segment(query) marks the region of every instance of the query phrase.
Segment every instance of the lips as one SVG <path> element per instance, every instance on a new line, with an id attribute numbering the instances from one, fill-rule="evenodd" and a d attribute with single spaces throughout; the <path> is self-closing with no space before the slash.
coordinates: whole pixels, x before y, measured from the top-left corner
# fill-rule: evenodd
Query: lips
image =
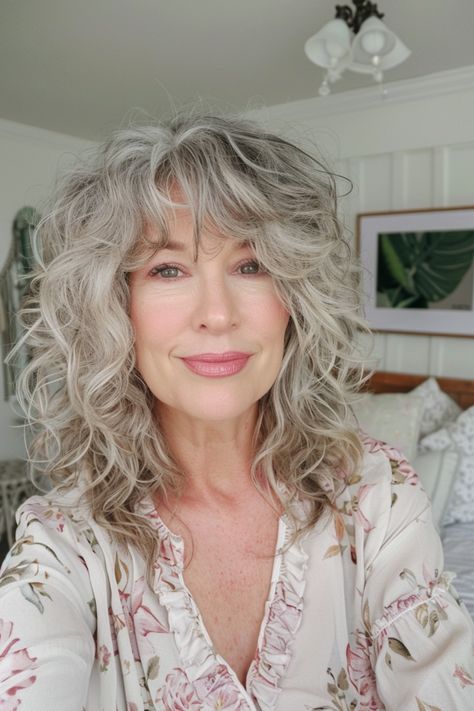
<path id="1" fill-rule="evenodd" d="M 196 374 L 207 377 L 224 377 L 236 374 L 243 369 L 251 356 L 251 354 L 239 352 L 227 352 L 222 354 L 214 353 L 207 353 L 199 354 L 182 358 L 183 361 L 190 370 Z"/>

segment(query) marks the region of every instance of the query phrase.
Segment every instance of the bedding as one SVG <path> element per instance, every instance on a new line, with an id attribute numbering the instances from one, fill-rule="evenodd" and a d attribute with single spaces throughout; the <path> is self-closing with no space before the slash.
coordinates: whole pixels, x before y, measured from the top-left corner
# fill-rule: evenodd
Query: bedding
<path id="1" fill-rule="evenodd" d="M 454 586 L 461 599 L 467 607 L 472 617 L 474 617 L 474 522 L 468 523 L 458 523 L 450 525 L 444 527 L 442 534 L 442 540 L 445 559 L 445 569 L 455 573 L 456 577 L 453 581 Z"/>
<path id="2" fill-rule="evenodd" d="M 441 451 L 451 448 L 457 450 L 460 456 L 460 461 L 457 475 L 454 481 L 453 492 L 449 506 L 444 517 L 444 524 L 458 522 L 465 523 L 474 522 L 474 405 L 460 414 L 455 421 L 423 438 L 420 443 L 421 452 L 432 451 Z"/>
<path id="3" fill-rule="evenodd" d="M 423 404 L 420 428 L 420 436 L 423 437 L 432 433 L 444 426 L 448 423 L 454 421 L 460 414 L 462 410 L 455 401 L 440 388 L 436 378 L 430 377 L 422 383 L 409 392 L 409 397 L 415 397 L 422 400 Z"/>
<path id="4" fill-rule="evenodd" d="M 372 436 L 399 447 L 412 462 L 432 503 L 434 521 L 440 533 L 445 556 L 445 570 L 454 573 L 454 586 L 470 613 L 474 618 L 474 381 L 445 378 L 436 379 L 399 373 L 376 372 L 370 380 L 368 387 L 369 392 L 353 409 L 360 426 Z M 421 411 L 416 410 L 421 401 Z"/>

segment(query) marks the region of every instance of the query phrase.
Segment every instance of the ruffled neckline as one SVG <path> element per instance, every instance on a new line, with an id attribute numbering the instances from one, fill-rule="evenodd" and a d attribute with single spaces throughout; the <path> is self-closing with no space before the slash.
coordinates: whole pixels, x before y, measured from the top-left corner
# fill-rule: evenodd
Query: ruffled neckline
<path id="1" fill-rule="evenodd" d="M 213 677 L 218 674 L 238 691 L 244 706 L 238 705 L 236 709 L 257 708 L 263 711 L 273 711 L 281 689 L 280 684 L 290 663 L 293 643 L 301 623 L 308 557 L 301 538 L 289 545 L 293 532 L 291 522 L 285 514 L 280 516 L 277 539 L 269 592 L 260 629 L 255 656 L 249 668 L 245 688 L 231 667 L 215 650 L 198 607 L 184 580 L 184 542 L 181 536 L 171 531 L 160 517 L 150 496 L 139 508 L 157 530 L 160 540 L 159 556 L 155 563 L 153 589 L 163 607 L 167 609 L 169 627 L 173 634 L 178 652 L 190 681 Z"/>

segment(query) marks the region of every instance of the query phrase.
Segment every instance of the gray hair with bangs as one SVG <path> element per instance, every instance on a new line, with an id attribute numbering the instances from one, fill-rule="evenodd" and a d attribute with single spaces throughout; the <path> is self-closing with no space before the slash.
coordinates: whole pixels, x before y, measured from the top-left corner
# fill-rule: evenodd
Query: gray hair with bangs
<path id="1" fill-rule="evenodd" d="M 330 507 L 347 479 L 360 464 L 363 449 L 350 418 L 350 401 L 364 380 L 364 358 L 358 349 L 357 329 L 368 330 L 359 314 L 358 273 L 336 214 L 336 178 L 323 165 L 300 148 L 240 117 L 187 114 L 159 124 L 118 130 L 99 150 L 92 161 L 78 163 L 60 182 L 33 239 L 37 264 L 28 301 L 23 309 L 24 339 L 34 355 L 20 376 L 18 394 L 35 434 L 29 453 L 33 466 L 48 475 L 54 484 L 67 489 L 80 484 L 93 517 L 121 543 L 134 545 L 151 565 L 157 550 L 156 534 L 136 505 L 155 492 L 181 491 L 185 479 L 153 417 L 153 397 L 135 367 L 134 336 L 128 313 L 128 274 L 170 237 L 170 214 L 185 204 L 192 212 L 196 247 L 204 224 L 216 226 L 218 232 L 249 243 L 262 267 L 273 277 L 275 289 L 290 314 L 282 365 L 275 384 L 260 401 L 251 474 L 258 486 L 262 476 L 291 515 L 291 500 L 297 497 L 309 501 L 309 516 L 302 529 L 314 524 Z M 158 241 L 150 242 L 145 235 L 152 224 Z M 179 187 L 180 202 L 174 198 Z"/>

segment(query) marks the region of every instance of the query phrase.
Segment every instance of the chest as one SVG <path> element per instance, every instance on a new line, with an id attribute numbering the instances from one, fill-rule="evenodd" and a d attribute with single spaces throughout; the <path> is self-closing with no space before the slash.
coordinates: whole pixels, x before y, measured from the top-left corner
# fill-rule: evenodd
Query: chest
<path id="1" fill-rule="evenodd" d="M 183 575 L 184 581 L 198 608 L 204 625 L 215 649 L 228 663 L 243 684 L 257 648 L 259 635 L 271 587 L 272 573 L 275 563 L 275 551 L 279 528 L 276 516 L 270 516 L 267 521 L 261 521 L 256 530 L 251 527 L 236 530 L 229 526 L 208 527 L 192 533 L 192 555 L 185 567 Z"/>

